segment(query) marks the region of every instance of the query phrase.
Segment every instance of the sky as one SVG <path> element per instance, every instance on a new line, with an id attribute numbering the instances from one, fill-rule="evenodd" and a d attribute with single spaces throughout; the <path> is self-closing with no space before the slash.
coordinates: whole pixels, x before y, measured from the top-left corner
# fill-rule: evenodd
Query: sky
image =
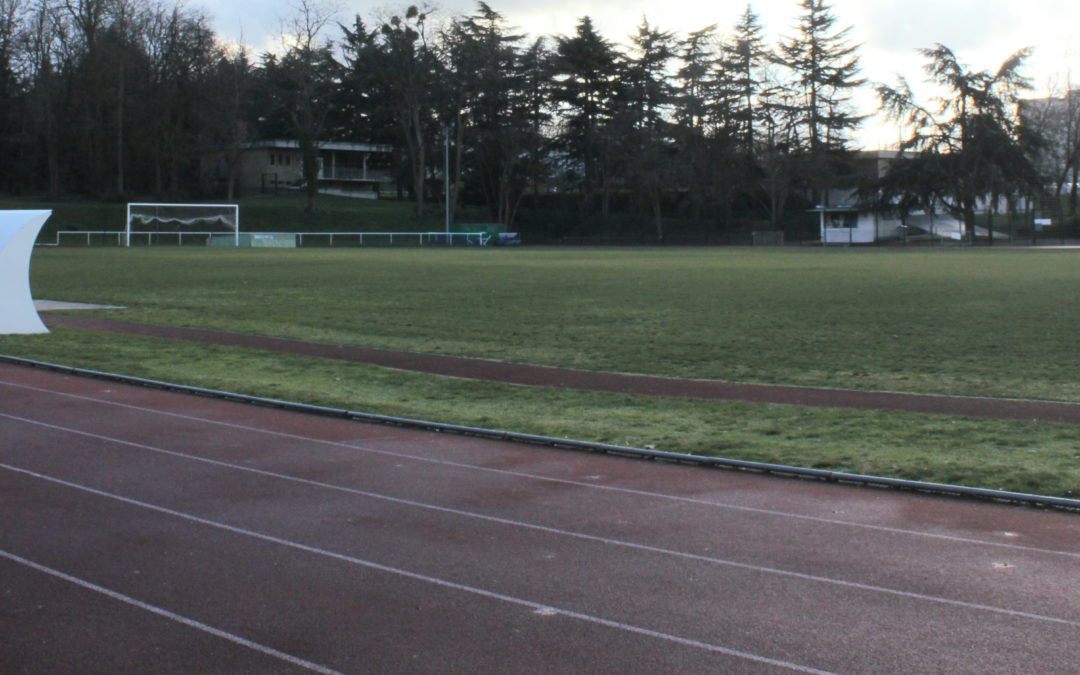
<path id="1" fill-rule="evenodd" d="M 902 74 L 925 97 L 933 93 L 920 88 L 922 60 L 915 50 L 941 43 L 953 50 L 964 63 L 977 70 L 993 70 L 1020 48 L 1035 47 L 1026 70 L 1035 87 L 1033 95 L 1044 96 L 1054 88 L 1064 88 L 1070 80 L 1080 87 L 1080 2 L 1073 0 L 834 0 L 830 3 L 840 28 L 851 27 L 851 41 L 860 45 L 862 76 L 872 83 L 892 83 Z M 719 34 L 727 33 L 747 8 L 746 0 L 517 0 L 486 0 L 512 26 L 531 36 L 572 35 L 579 18 L 588 14 L 601 34 L 611 42 L 624 42 L 646 18 L 651 26 L 684 34 L 716 23 Z M 189 0 L 189 8 L 202 8 L 223 40 L 241 41 L 258 52 L 275 49 L 283 20 L 296 14 L 297 0 Z M 759 18 L 771 45 L 782 36 L 793 36 L 801 2 L 797 0 L 751 0 L 750 5 Z M 408 4 L 421 4 L 416 0 L 388 3 L 384 0 L 311 0 L 338 7 L 341 23 L 349 24 L 357 13 L 370 24 L 373 17 L 400 14 Z M 885 147 L 897 140 L 897 130 L 870 118 L 859 133 L 855 143 L 868 148 Z M 473 13 L 477 5 L 469 0 L 438 0 L 435 16 L 453 16 Z M 869 87 L 856 101 L 863 115 L 876 110 L 876 99 Z"/>

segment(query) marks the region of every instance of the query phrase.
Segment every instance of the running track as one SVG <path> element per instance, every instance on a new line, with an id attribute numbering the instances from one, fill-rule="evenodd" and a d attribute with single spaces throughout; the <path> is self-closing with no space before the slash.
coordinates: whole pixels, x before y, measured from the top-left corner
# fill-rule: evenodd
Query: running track
<path id="1" fill-rule="evenodd" d="M 1075 673 L 1080 638 L 1080 517 L 1070 514 L 695 468 L 367 425 L 0 364 L 0 673 L 220 672 L 723 673 L 822 672 Z"/>

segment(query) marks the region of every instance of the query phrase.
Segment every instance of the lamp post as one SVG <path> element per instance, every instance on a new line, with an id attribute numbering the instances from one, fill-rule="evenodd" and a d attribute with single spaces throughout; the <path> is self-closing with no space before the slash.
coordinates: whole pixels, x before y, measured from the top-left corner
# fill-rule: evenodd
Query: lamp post
<path id="1" fill-rule="evenodd" d="M 445 224 L 447 239 L 449 243 L 451 214 L 450 209 L 450 165 L 449 158 L 450 154 L 449 131 L 449 126 L 444 125 L 443 129 L 444 133 L 444 174 Z"/>

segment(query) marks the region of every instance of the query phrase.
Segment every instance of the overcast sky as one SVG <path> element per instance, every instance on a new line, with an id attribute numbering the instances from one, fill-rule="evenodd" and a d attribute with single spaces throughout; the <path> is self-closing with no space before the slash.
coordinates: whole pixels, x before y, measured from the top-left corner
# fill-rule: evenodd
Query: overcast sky
<path id="1" fill-rule="evenodd" d="M 892 82 L 899 73 L 915 84 L 922 79 L 921 60 L 914 50 L 942 42 L 973 68 L 993 70 L 1015 50 L 1030 46 L 1036 49 L 1027 71 L 1041 93 L 1053 83 L 1062 87 L 1070 70 L 1074 81 L 1080 85 L 1080 2 L 1073 0 L 835 0 L 831 4 L 841 27 L 852 26 L 852 40 L 859 44 L 864 76 L 873 82 Z M 540 0 L 488 0 L 489 5 L 530 36 L 572 34 L 579 17 L 589 15 L 606 39 L 622 43 L 646 17 L 651 25 L 683 34 L 715 23 L 721 33 L 729 30 L 747 8 L 744 0 Z M 282 19 L 296 13 L 292 0 L 190 0 L 190 6 L 202 6 L 223 38 L 240 40 L 260 52 L 274 47 Z M 792 35 L 801 3 L 796 0 L 756 0 L 750 3 L 773 44 L 780 35 Z M 382 0 L 336 0 L 342 24 L 358 13 L 364 18 L 401 12 L 410 2 L 391 3 Z M 884 145 L 895 141 L 896 131 L 880 130 L 871 122 L 858 138 L 864 146 Z M 472 13 L 476 5 L 468 0 L 443 0 L 436 4 L 438 15 L 449 16 Z M 861 99 L 864 114 L 874 112 L 874 96 L 868 91 Z"/>

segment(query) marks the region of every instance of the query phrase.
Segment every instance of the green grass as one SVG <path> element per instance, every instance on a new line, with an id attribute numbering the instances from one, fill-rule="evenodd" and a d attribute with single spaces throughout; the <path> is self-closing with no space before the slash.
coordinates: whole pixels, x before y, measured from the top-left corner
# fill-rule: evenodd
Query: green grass
<path id="1" fill-rule="evenodd" d="M 127 310 L 104 312 L 111 317 L 362 345 L 488 357 L 592 369 L 691 377 L 926 392 L 1080 400 L 1075 336 L 1080 334 L 1079 256 L 1070 252 L 1009 250 L 862 251 L 685 249 L 575 250 L 529 248 L 516 250 L 37 250 L 30 270 L 35 297 L 127 305 Z M 1080 494 L 1080 467 L 1075 426 L 770 405 L 649 398 L 480 383 L 303 357 L 75 330 L 56 330 L 48 336 L 0 336 L 0 352 L 206 386 L 391 414 L 687 452 L 1067 496 Z"/>
<path id="2" fill-rule="evenodd" d="M 743 249 L 597 250 L 206 250 L 38 250 L 31 271 L 36 296 L 127 305 L 117 318 L 370 346 L 485 357 L 588 369 L 686 377 L 903 391 L 1080 400 L 1080 355 L 1073 345 L 1080 330 L 1080 256 L 1068 251 L 752 251 Z"/>

